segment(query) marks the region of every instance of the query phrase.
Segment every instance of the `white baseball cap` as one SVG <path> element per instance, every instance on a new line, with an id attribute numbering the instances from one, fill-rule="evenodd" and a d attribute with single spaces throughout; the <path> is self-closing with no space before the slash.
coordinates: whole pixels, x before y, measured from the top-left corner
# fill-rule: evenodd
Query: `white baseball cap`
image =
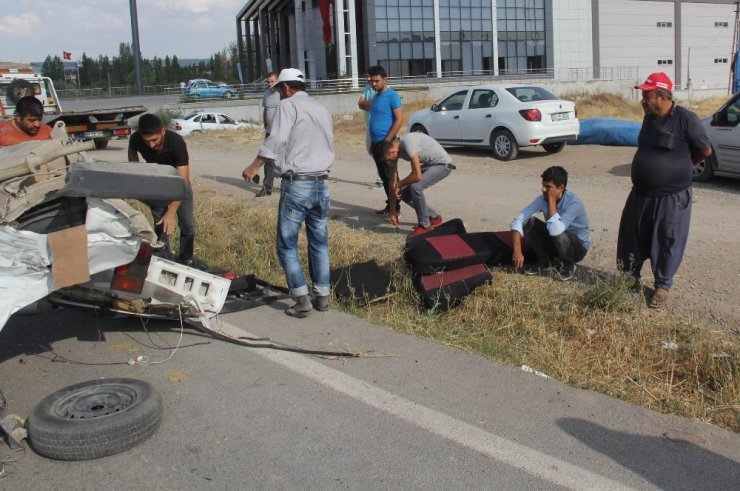
<path id="1" fill-rule="evenodd" d="M 292 81 L 305 82 L 305 78 L 303 73 L 299 70 L 294 68 L 285 68 L 280 72 L 276 86 L 284 82 Z"/>

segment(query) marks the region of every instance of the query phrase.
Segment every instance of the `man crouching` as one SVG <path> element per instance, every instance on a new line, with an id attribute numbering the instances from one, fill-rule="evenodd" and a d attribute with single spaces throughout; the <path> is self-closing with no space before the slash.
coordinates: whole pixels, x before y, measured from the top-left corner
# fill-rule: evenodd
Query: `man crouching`
<path id="1" fill-rule="evenodd" d="M 449 155 L 437 141 L 425 134 L 414 132 L 376 146 L 375 151 L 380 155 L 375 155 L 376 160 L 386 161 L 386 165 L 394 166 L 394 162 L 399 158 L 410 161 L 411 165 L 411 173 L 399 181 L 396 167 L 390 169 L 389 196 L 390 201 L 389 210 L 389 219 L 392 225 L 398 225 L 398 214 L 396 206 L 399 199 L 404 201 L 415 209 L 418 223 L 407 238 L 422 234 L 444 223 L 441 215 L 429 206 L 424 194 L 425 189 L 437 183 L 448 176 L 455 168 Z"/>
<path id="2" fill-rule="evenodd" d="M 522 250 L 522 235 L 528 239 L 538 258 L 537 264 L 526 268 L 524 273 L 532 275 L 555 269 L 561 280 L 566 281 L 574 276 L 577 263 L 584 258 L 591 243 L 589 232 L 589 222 L 584 205 L 574 193 L 566 189 L 568 176 L 564 167 L 554 166 L 545 170 L 542 175 L 542 194 L 536 198 L 516 216 L 511 225 L 513 240 L 513 252 L 512 261 L 516 268 L 520 269 L 524 267 L 524 256 Z M 533 215 L 541 212 L 544 216 L 545 222 Z"/>

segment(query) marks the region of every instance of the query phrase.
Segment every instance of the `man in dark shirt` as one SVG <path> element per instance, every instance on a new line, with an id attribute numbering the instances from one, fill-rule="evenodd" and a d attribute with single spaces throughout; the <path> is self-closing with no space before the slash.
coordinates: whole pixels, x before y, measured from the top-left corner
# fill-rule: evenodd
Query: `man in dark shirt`
<path id="1" fill-rule="evenodd" d="M 188 195 L 185 200 L 169 202 L 165 201 L 149 201 L 145 203 L 150 207 L 155 226 L 155 231 L 160 241 L 164 242 L 169 251 L 169 236 L 175 229 L 176 223 L 180 229 L 180 247 L 178 261 L 186 265 L 192 265 L 195 233 L 195 223 L 193 209 L 193 200 L 189 177 L 189 158 L 186 144 L 181 136 L 164 128 L 159 118 L 152 114 L 145 114 L 139 118 L 139 129 L 129 137 L 128 160 L 132 162 L 139 162 L 139 153 L 146 162 L 173 166 L 187 183 Z"/>
<path id="2" fill-rule="evenodd" d="M 654 293 L 649 305 L 653 308 L 662 308 L 665 304 L 676 272 L 681 262 L 687 241 L 690 223 L 692 195 L 692 163 L 703 161 L 712 154 L 709 138 L 695 113 L 676 105 L 672 100 L 672 82 L 665 73 L 654 73 L 649 76 L 644 84 L 634 86 L 642 91 L 642 104 L 645 115 L 638 139 L 638 147 L 631 166 L 632 189 L 627 199 L 621 218 L 617 248 L 618 267 L 639 282 L 642 264 L 649 257 L 654 278 Z"/>

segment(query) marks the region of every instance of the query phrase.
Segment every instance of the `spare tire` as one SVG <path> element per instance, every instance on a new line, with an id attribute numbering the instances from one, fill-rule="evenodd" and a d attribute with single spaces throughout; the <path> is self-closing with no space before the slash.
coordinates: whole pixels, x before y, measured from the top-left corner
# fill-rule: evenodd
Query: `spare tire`
<path id="1" fill-rule="evenodd" d="M 22 79 L 15 79 L 8 85 L 7 92 L 7 98 L 10 103 L 15 104 L 23 97 L 28 96 L 34 95 L 33 87 L 31 83 L 26 80 Z"/>
<path id="2" fill-rule="evenodd" d="M 134 379 L 112 378 L 84 382 L 64 388 L 44 398 L 33 410 L 27 419 L 28 440 L 30 445 L 38 454 L 52 459 L 69 461 L 95 459 L 127 450 L 152 435 L 160 425 L 162 416 L 162 401 L 160 396 L 149 383 Z"/>

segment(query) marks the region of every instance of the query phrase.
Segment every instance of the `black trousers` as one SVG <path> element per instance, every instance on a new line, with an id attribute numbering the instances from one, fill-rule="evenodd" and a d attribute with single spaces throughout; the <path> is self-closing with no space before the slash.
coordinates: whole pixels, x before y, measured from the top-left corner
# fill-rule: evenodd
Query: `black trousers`
<path id="1" fill-rule="evenodd" d="M 548 262 L 555 258 L 564 264 L 568 265 L 578 263 L 585 257 L 587 250 L 575 234 L 571 232 L 565 231 L 559 235 L 555 236 L 549 235 L 546 223 L 535 217 L 531 217 L 523 226 L 524 236 L 529 240 L 540 262 Z"/>
<path id="2" fill-rule="evenodd" d="M 638 192 L 633 188 L 628 197 L 624 207 L 620 223 L 617 247 L 617 257 L 618 267 L 635 278 L 640 278 L 640 271 L 645 260 L 650 258 L 656 288 L 671 289 L 673 278 L 679 267 L 685 250 L 690 226 L 692 194 L 691 188 L 667 196 L 655 197 L 645 195 Z"/>
<path id="3" fill-rule="evenodd" d="M 270 160 L 264 164 L 264 174 L 263 187 L 267 192 L 271 192 L 273 188 L 274 178 L 274 171 L 275 165 L 274 161 Z M 265 139 L 270 136 L 270 132 L 265 134 Z"/>
<path id="4" fill-rule="evenodd" d="M 375 156 L 375 149 L 380 145 L 382 145 L 383 141 L 376 141 L 371 143 L 371 153 L 375 162 L 378 174 L 383 182 L 383 186 L 387 196 L 386 203 L 386 208 L 389 208 L 389 186 L 391 174 L 390 166 L 385 161 L 376 159 Z M 397 211 L 400 211 L 400 199 L 396 205 Z M 393 162 L 397 164 L 397 161 Z"/>
<path id="5" fill-rule="evenodd" d="M 187 198 L 183 200 L 177 210 L 177 214 L 178 226 L 180 230 L 179 253 L 178 260 L 182 262 L 193 259 L 195 231 L 194 206 L 192 192 Z M 155 227 L 154 228 L 159 241 L 164 243 L 168 252 L 170 248 L 169 236 L 164 233 L 163 225 L 155 225 L 165 215 L 170 202 L 155 201 L 145 202 L 150 208 Z"/>

